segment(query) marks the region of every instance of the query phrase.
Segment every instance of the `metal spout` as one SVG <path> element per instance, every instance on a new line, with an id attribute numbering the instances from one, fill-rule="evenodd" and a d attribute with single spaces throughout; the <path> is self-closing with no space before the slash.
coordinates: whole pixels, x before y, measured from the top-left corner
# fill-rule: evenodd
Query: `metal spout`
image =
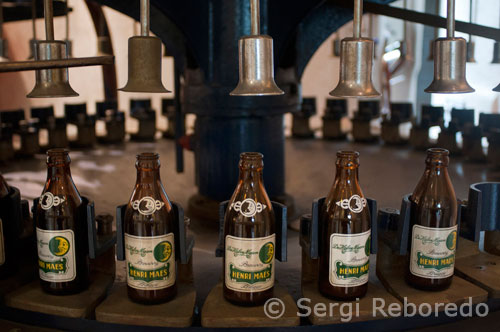
<path id="1" fill-rule="evenodd" d="M 36 83 L 34 89 L 26 96 L 29 98 L 42 98 L 65 97 L 71 97 L 80 95 L 72 89 L 69 83 L 68 72 L 68 68 L 55 68 L 51 69 L 36 70 Z M 35 56 L 35 60 L 44 60 L 67 59 L 68 55 L 65 41 L 38 41 Z"/>
<path id="2" fill-rule="evenodd" d="M 466 82 L 466 41 L 462 38 L 438 38 L 434 44 L 435 57 L 434 66 L 434 81 L 423 91 L 430 93 L 467 93 L 476 91 Z"/>
<path id="3" fill-rule="evenodd" d="M 475 43 L 471 41 L 468 41 L 466 47 L 466 54 L 467 52 L 466 61 L 468 63 L 474 63 L 476 62 L 475 57 Z"/>
<path id="4" fill-rule="evenodd" d="M 130 92 L 143 92 L 162 93 L 171 92 L 164 87 L 161 78 L 161 61 L 162 57 L 161 50 L 161 39 L 151 36 L 135 36 L 128 39 L 128 80 L 126 85 L 119 91 Z"/>
<path id="5" fill-rule="evenodd" d="M 434 81 L 424 91 L 430 93 L 467 93 L 476 91 L 467 83 L 466 78 L 467 44 L 464 38 L 455 38 L 455 0 L 448 0 L 447 15 L 447 38 L 437 38 L 434 43 Z"/>
<path id="6" fill-rule="evenodd" d="M 260 17 L 259 0 L 251 0 L 250 4 L 251 18 L 251 35 L 242 37 L 239 41 L 239 81 L 237 86 L 234 90 L 230 92 L 230 96 L 262 96 L 283 95 L 284 93 L 276 84 L 274 80 L 273 45 L 273 41 L 271 37 L 266 35 L 260 35 Z"/>
<path id="7" fill-rule="evenodd" d="M 374 87 L 372 81 L 372 66 L 374 54 L 374 40 L 361 37 L 362 5 L 362 0 L 355 0 L 354 13 L 354 26 L 352 38 L 344 38 L 341 43 L 340 68 L 340 77 L 339 82 L 336 88 L 330 92 L 330 95 L 336 97 L 350 97 L 373 98 L 381 95 Z"/>
<path id="8" fill-rule="evenodd" d="M 257 36 L 245 36 L 239 40 L 239 82 L 236 88 L 229 94 L 232 96 L 260 96 L 283 95 L 284 93 L 276 84 L 274 80 L 273 55 L 273 41 L 271 37 L 263 35 Z"/>
<path id="9" fill-rule="evenodd" d="M 492 62 L 490 63 L 495 64 L 500 64 L 500 41 L 496 41 L 494 44 L 494 49 Z"/>
<path id="10" fill-rule="evenodd" d="M 336 97 L 360 97 L 371 98 L 380 96 L 380 94 L 374 87 L 371 80 L 374 42 L 370 39 L 358 38 L 346 38 L 342 40 L 341 49 L 340 79 L 336 88 L 330 92 L 330 95 Z"/>

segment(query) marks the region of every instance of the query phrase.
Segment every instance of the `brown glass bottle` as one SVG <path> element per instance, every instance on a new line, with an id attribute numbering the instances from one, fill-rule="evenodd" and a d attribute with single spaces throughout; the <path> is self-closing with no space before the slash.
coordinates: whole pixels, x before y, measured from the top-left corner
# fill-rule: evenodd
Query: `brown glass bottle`
<path id="1" fill-rule="evenodd" d="M 368 282 L 371 233 L 370 228 L 370 212 L 358 181 L 359 153 L 352 151 L 338 151 L 337 155 L 335 180 L 331 189 L 325 200 L 320 216 L 321 242 L 319 272 L 319 289 L 321 293 L 328 297 L 340 300 L 354 300 L 362 297 L 366 294 Z"/>
<path id="2" fill-rule="evenodd" d="M 240 172 L 238 185 L 227 207 L 224 223 L 224 244 L 225 252 L 223 262 L 224 285 L 223 290 L 225 299 L 235 304 L 249 306 L 261 304 L 273 296 L 275 274 L 275 219 L 273 209 L 263 184 L 263 155 L 255 152 L 246 152 L 241 154 L 239 164 Z"/>
<path id="3" fill-rule="evenodd" d="M 448 288 L 451 284 L 454 270 L 455 251 L 457 234 L 457 199 L 448 173 L 449 153 L 446 149 L 434 148 L 427 150 L 426 167 L 424 174 L 410 198 L 411 204 L 411 213 L 410 236 L 409 240 L 410 252 L 408 256 L 408 266 L 406 274 L 406 281 L 412 286 L 419 289 L 436 291 Z"/>
<path id="4" fill-rule="evenodd" d="M 7 224 L 8 214 L 7 210 L 9 207 L 4 205 L 10 204 L 4 201 L 10 192 L 10 188 L 9 186 L 1 174 L 0 175 L 0 278 L 4 278 L 10 276 L 14 271 L 14 266 L 12 257 L 15 256 L 13 252 L 13 245 L 15 241 L 10 234 L 13 234 L 9 231 L 15 225 Z"/>
<path id="5" fill-rule="evenodd" d="M 36 230 L 40 279 L 43 290 L 51 294 L 62 295 L 78 293 L 88 286 L 89 269 L 87 224 L 84 216 L 82 199 L 72 179 L 70 169 L 70 158 L 67 149 L 52 149 L 47 151 L 47 180 L 45 185 L 36 210 Z"/>
<path id="6" fill-rule="evenodd" d="M 138 303 L 149 304 L 163 303 L 175 297 L 176 293 L 176 268 L 174 230 L 175 215 L 160 178 L 160 166 L 159 155 L 155 153 L 142 153 L 137 156 L 136 166 L 137 170 L 137 181 L 126 210 L 124 223 L 127 272 L 127 288 L 130 299 Z"/>

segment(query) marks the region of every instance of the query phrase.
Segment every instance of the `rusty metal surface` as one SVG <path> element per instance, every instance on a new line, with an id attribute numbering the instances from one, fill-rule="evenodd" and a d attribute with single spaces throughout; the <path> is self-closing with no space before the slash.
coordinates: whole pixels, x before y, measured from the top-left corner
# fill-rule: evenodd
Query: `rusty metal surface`
<path id="1" fill-rule="evenodd" d="M 397 209 L 400 205 L 402 196 L 413 191 L 424 169 L 425 153 L 404 147 L 388 147 L 381 145 L 367 145 L 344 142 L 330 142 L 318 140 L 295 140 L 287 139 L 286 144 L 286 184 L 296 203 L 296 214 L 292 220 L 301 214 L 310 212 L 313 199 L 326 195 L 334 180 L 335 151 L 353 149 L 360 152 L 360 182 L 366 196 L 378 201 L 379 208 L 391 206 Z M 174 153 L 175 146 L 173 141 L 160 140 L 155 143 L 128 143 L 119 146 L 101 147 L 85 151 L 71 151 L 72 162 L 71 167 L 74 180 L 81 193 L 95 201 L 96 213 L 108 213 L 115 215 L 116 206 L 127 202 L 134 186 L 136 175 L 135 154 L 145 151 L 157 151 L 160 155 L 162 164 L 161 171 L 162 181 L 171 200 L 179 203 L 186 208 L 189 197 L 197 192 L 194 181 L 194 159 L 191 153 L 186 155 L 185 173 L 177 174 L 175 170 Z M 195 283 L 197 290 L 197 304 L 201 305 L 212 287 L 216 285 L 222 273 L 222 261 L 214 256 L 218 238 L 218 228 L 216 223 L 196 219 L 191 221 L 191 231 L 195 237 L 195 247 L 193 252 Z M 40 154 L 33 159 L 17 160 L 6 165 L 1 165 L 0 169 L 10 184 L 19 188 L 24 198 L 31 199 L 40 194 L 46 177 L 45 156 Z M 484 181 L 500 181 L 500 170 L 495 170 L 484 164 L 466 163 L 463 159 L 452 157 L 450 163 L 450 175 L 458 198 L 467 198 L 469 184 Z M 298 233 L 294 231 L 288 231 L 288 262 L 277 264 L 277 280 L 292 293 L 293 298 L 299 298 L 301 260 Z M 117 265 L 117 279 L 124 281 L 125 265 L 120 261 Z"/>

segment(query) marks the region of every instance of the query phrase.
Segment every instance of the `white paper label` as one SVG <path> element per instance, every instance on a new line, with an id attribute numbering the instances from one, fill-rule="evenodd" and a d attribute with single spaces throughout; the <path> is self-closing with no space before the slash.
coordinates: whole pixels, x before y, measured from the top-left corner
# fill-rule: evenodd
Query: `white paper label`
<path id="1" fill-rule="evenodd" d="M 148 237 L 142 237 L 125 234 L 125 247 L 127 267 L 127 283 L 130 287 L 143 290 L 155 290 L 167 288 L 173 285 L 176 279 L 175 249 L 174 234 L 170 233 L 165 235 Z"/>
<path id="2" fill-rule="evenodd" d="M 362 233 L 354 234 L 347 234 L 333 233 L 330 237 L 330 259 L 329 264 L 330 270 L 329 281 L 332 286 L 349 287 L 353 287 L 362 285 L 368 282 L 369 274 L 369 264 L 371 237 L 371 230 Z"/>
<path id="3" fill-rule="evenodd" d="M 38 258 L 39 266 L 39 274 L 41 279 L 50 282 L 68 282 L 74 280 L 76 276 L 75 249 L 74 233 L 72 229 L 55 231 L 53 230 L 45 230 L 38 228 L 36 229 L 37 237 Z"/>
<path id="4" fill-rule="evenodd" d="M 457 235 L 457 225 L 447 228 L 431 228 L 418 225 L 413 226 L 411 249 L 410 266 L 411 273 L 417 276 L 425 278 L 440 279 L 446 278 L 452 276 L 454 272 L 455 254 Z"/>
<path id="5" fill-rule="evenodd" d="M 0 266 L 4 264 L 6 259 L 5 256 L 4 238 L 3 227 L 2 219 L 0 219 Z"/>
<path id="6" fill-rule="evenodd" d="M 274 287 L 275 255 L 275 234 L 266 237 L 256 238 L 240 238 L 227 235 L 225 241 L 225 283 L 226 287 L 232 290 L 240 292 L 260 292 Z"/>

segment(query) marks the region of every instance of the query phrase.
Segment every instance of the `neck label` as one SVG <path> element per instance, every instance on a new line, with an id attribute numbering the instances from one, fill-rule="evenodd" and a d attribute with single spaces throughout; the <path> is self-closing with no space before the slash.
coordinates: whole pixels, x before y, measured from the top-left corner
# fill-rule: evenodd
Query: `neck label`
<path id="1" fill-rule="evenodd" d="M 66 201 L 65 197 L 63 196 L 56 196 L 54 195 L 50 192 L 45 192 L 40 198 L 40 204 L 43 210 L 49 210 L 50 208 L 59 206 L 61 204 Z"/>
<path id="2" fill-rule="evenodd" d="M 342 208 L 342 209 L 347 210 L 347 209 L 356 214 L 362 212 L 365 207 L 367 206 L 367 202 L 366 198 L 363 198 L 358 195 L 353 195 L 348 199 L 344 199 L 336 202 L 336 205 Z"/>
<path id="3" fill-rule="evenodd" d="M 165 204 L 165 203 L 159 200 L 155 200 L 155 199 L 149 196 L 145 196 L 147 197 L 144 197 L 139 200 L 132 201 L 132 208 L 137 211 L 141 214 L 146 216 L 151 215 L 162 208 Z"/>
<path id="4" fill-rule="evenodd" d="M 453 275 L 454 271 L 455 255 L 457 232 L 457 225 L 446 228 L 431 228 L 418 225 L 414 225 L 412 231 L 411 255 L 410 260 L 410 270 L 412 274 L 420 277 L 434 279 L 440 279 L 447 278 Z"/>
<path id="5" fill-rule="evenodd" d="M 57 231 L 45 230 L 38 228 L 36 230 L 38 254 L 39 272 L 40 278 L 45 281 L 52 282 L 68 282 L 74 280 L 76 276 L 75 245 L 73 230 L 69 229 Z"/>
<path id="6" fill-rule="evenodd" d="M 230 209 L 234 209 L 235 211 L 240 212 L 243 216 L 248 217 L 252 217 L 261 212 L 267 207 L 266 205 L 259 202 L 257 202 L 251 198 L 248 198 L 242 201 L 237 201 L 231 204 Z"/>
<path id="7" fill-rule="evenodd" d="M 226 287 L 234 291 L 243 292 L 261 292 L 274 287 L 275 233 L 269 236 L 258 238 L 240 238 L 228 235 L 225 237 L 225 254 L 224 279 Z"/>

